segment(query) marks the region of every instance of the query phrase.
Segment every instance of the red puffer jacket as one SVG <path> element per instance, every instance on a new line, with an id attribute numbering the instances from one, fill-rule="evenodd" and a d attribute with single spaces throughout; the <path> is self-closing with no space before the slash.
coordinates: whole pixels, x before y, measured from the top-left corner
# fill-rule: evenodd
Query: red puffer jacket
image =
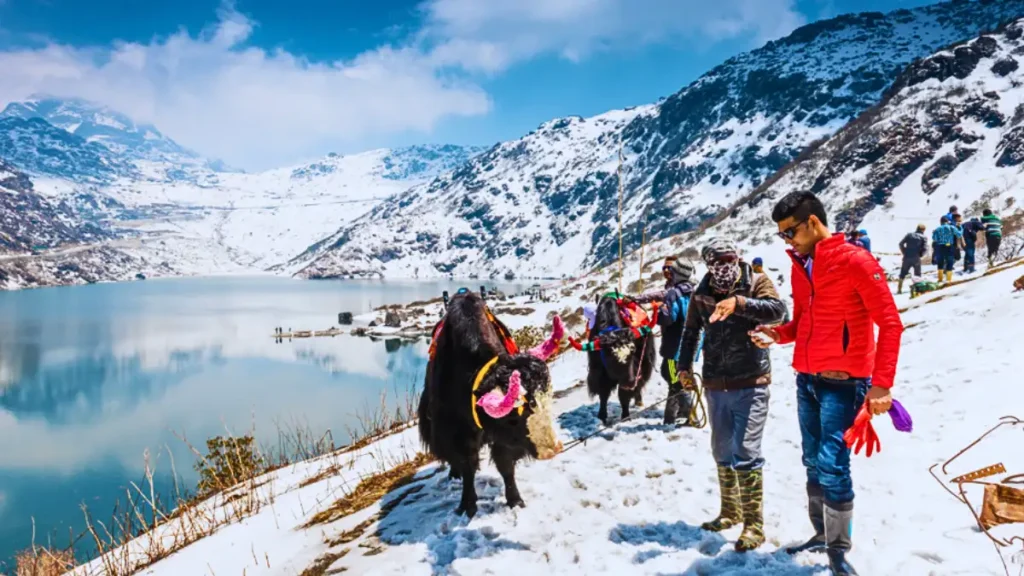
<path id="1" fill-rule="evenodd" d="M 782 343 L 796 342 L 793 365 L 798 372 L 812 374 L 833 371 L 844 372 L 855 378 L 872 377 L 872 386 L 890 388 L 894 381 L 903 326 L 883 270 L 873 256 L 865 250 L 847 243 L 843 234 L 835 234 L 816 245 L 810 278 L 803 263 L 791 250 L 794 309 L 792 321 L 778 328 Z M 877 323 L 879 330 L 877 348 L 874 327 Z"/>

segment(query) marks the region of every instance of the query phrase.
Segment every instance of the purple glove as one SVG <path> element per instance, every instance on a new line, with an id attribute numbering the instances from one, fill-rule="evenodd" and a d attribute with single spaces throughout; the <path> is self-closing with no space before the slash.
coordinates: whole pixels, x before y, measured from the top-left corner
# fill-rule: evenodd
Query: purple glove
<path id="1" fill-rule="evenodd" d="M 893 400 L 892 404 L 888 412 L 894 426 L 898 431 L 905 432 L 911 432 L 913 427 L 912 418 L 902 405 L 897 400 Z"/>

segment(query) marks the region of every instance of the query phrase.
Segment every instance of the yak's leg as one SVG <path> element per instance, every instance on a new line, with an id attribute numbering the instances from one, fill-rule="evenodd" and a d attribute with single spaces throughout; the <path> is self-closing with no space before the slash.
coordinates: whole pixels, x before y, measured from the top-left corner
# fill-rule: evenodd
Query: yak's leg
<path id="1" fill-rule="evenodd" d="M 633 396 L 634 391 L 625 389 L 620 385 L 618 390 L 618 394 L 621 411 L 621 419 L 627 419 L 630 414 L 630 402 Z"/>
<path id="2" fill-rule="evenodd" d="M 460 470 L 455 463 L 449 463 L 449 473 L 448 478 L 451 480 L 462 480 L 462 474 Z"/>
<path id="3" fill-rule="evenodd" d="M 459 463 L 459 470 L 462 474 L 463 483 L 461 499 L 459 507 L 455 510 L 457 514 L 466 514 L 469 518 L 473 518 L 477 511 L 477 495 L 475 489 L 475 476 L 479 466 L 479 455 L 478 451 L 471 451 L 470 457 Z"/>
<path id="4" fill-rule="evenodd" d="M 497 468 L 503 479 L 507 504 L 510 508 L 526 506 L 520 494 L 516 483 L 515 474 L 515 467 L 516 461 L 510 449 L 499 445 L 494 445 L 491 450 L 492 458 Z"/>
<path id="5" fill-rule="evenodd" d="M 607 404 L 610 394 L 610 390 L 604 389 L 599 393 L 600 405 L 597 417 L 606 425 L 608 424 Z"/>

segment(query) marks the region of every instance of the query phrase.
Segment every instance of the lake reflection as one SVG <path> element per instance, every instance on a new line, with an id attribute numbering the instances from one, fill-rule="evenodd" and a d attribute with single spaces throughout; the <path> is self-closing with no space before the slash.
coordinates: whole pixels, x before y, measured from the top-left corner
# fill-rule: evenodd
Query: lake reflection
<path id="1" fill-rule="evenodd" d="M 360 313 L 382 304 L 432 298 L 460 283 L 304 282 L 272 278 L 219 278 L 152 281 L 0 293 L 0 563 L 31 543 L 31 517 L 35 517 L 38 544 L 55 532 L 57 544 L 66 545 L 70 527 L 76 534 L 84 528 L 79 504 L 86 503 L 94 515 L 107 520 L 116 498 L 123 497 L 128 483 L 143 478 L 145 450 L 149 451 L 167 489 L 172 455 L 177 471 L 187 487 L 195 486 L 194 457 L 174 431 L 201 449 L 206 438 L 230 432 L 241 435 L 253 428 L 260 443 L 277 447 L 279 428 L 305 427 L 318 436 L 330 428 L 338 445 L 348 440 L 346 429 L 356 425 L 355 413 L 378 404 L 382 390 L 392 399 L 421 384 L 425 362 L 426 342 L 408 345 L 345 336 L 274 342 L 273 328 L 324 329 L 336 324 L 338 311 Z"/>

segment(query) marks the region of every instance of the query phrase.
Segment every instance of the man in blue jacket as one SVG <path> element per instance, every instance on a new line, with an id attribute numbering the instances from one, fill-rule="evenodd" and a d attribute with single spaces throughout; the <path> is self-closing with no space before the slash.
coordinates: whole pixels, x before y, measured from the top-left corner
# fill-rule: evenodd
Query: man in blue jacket
<path id="1" fill-rule="evenodd" d="M 689 418 L 694 402 L 694 394 L 692 389 L 684 389 L 677 368 L 684 327 L 693 290 L 694 266 L 690 263 L 674 257 L 668 257 L 665 262 L 662 271 L 666 278 L 666 290 L 662 304 L 659 309 L 658 322 L 662 330 L 660 353 L 662 358 L 661 374 L 669 386 L 669 400 L 665 403 L 664 424 L 674 424 L 679 417 L 684 418 L 684 425 L 691 425 Z"/>
<path id="2" fill-rule="evenodd" d="M 942 216 L 940 220 L 940 226 L 933 231 L 932 238 L 935 249 L 938 269 L 938 277 L 940 282 L 951 282 L 953 278 L 953 269 L 955 261 L 955 247 L 962 242 L 962 234 L 959 228 L 955 227 L 947 216 Z"/>
<path id="3" fill-rule="evenodd" d="M 869 252 L 871 252 L 871 241 L 865 228 L 858 230 L 858 238 L 864 248 Z"/>

